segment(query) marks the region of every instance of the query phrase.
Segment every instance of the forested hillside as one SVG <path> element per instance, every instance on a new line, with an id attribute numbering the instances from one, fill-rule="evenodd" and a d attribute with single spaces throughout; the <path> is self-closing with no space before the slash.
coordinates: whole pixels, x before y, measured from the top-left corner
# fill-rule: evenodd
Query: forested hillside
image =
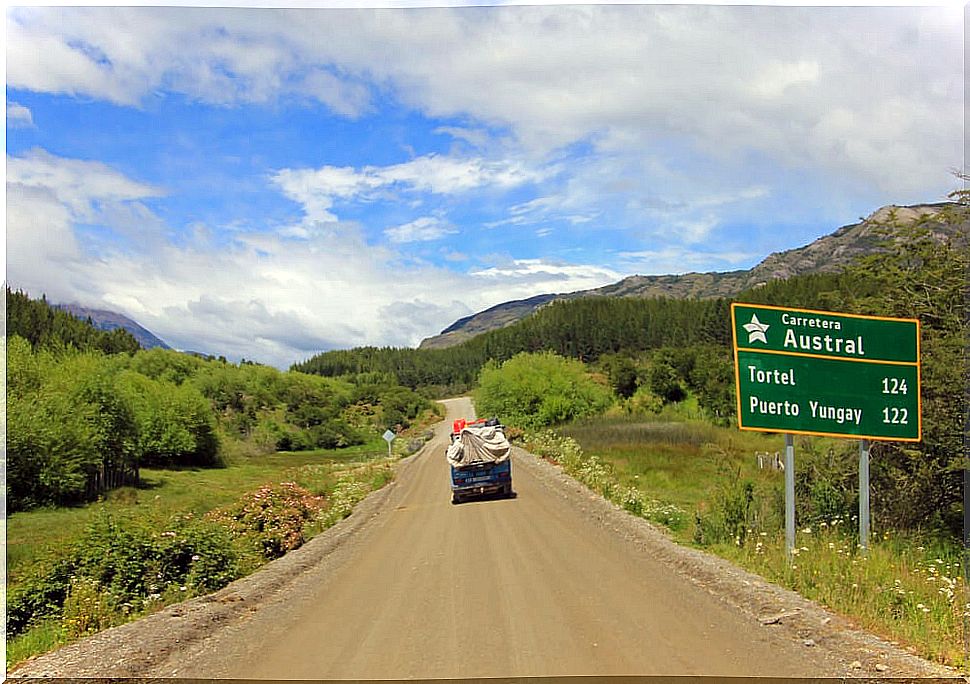
<path id="1" fill-rule="evenodd" d="M 133 352 L 140 348 L 139 342 L 128 332 L 120 328 L 109 331 L 99 330 L 88 321 L 75 317 L 70 312 L 51 307 L 44 296 L 39 300 L 31 300 L 24 292 L 14 291 L 6 287 L 6 319 L 8 336 L 16 335 L 29 341 L 32 346 L 64 346 L 84 351 L 97 350 L 107 353 Z"/>
<path id="2" fill-rule="evenodd" d="M 393 374 L 402 385 L 432 393 L 462 392 L 472 387 L 485 361 L 504 361 L 521 352 L 547 351 L 586 362 L 595 362 L 604 354 L 634 355 L 665 347 L 685 348 L 700 345 L 713 345 L 727 352 L 730 341 L 729 314 L 731 299 L 612 298 L 601 297 L 552 302 L 531 316 L 508 327 L 483 334 L 459 345 L 444 349 L 377 348 L 369 347 L 327 352 L 293 366 L 294 370 L 331 377 L 374 371 Z M 861 274 L 815 274 L 779 281 L 742 293 L 736 300 L 799 306 L 824 306 L 830 302 L 840 302 L 850 293 L 869 293 L 873 285 Z"/>

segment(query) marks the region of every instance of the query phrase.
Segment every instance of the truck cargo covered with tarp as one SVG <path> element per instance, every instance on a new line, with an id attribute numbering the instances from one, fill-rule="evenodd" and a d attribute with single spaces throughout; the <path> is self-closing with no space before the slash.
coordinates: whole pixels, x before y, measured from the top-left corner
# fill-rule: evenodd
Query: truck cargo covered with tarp
<path id="1" fill-rule="evenodd" d="M 508 459 L 512 448 L 500 426 L 483 426 L 471 425 L 462 428 L 447 451 L 447 458 L 450 465 L 459 468 L 484 463 L 500 463 Z"/>

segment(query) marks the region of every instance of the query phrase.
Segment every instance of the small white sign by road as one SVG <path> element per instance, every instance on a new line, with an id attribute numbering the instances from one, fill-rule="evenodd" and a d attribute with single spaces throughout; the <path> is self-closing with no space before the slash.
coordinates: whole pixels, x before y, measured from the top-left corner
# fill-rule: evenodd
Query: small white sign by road
<path id="1" fill-rule="evenodd" d="M 383 439 L 388 442 L 388 452 L 389 458 L 392 454 L 391 449 L 392 443 L 396 436 L 394 432 L 388 429 L 383 435 Z"/>

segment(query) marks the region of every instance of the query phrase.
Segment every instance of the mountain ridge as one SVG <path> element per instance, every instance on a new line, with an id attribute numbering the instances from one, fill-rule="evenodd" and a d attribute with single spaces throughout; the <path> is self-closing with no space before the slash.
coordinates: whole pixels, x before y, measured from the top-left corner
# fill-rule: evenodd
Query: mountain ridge
<path id="1" fill-rule="evenodd" d="M 145 349 L 158 348 L 171 349 L 170 345 L 129 317 L 123 314 L 108 310 L 88 308 L 76 303 L 68 304 L 52 304 L 53 308 L 62 310 L 82 320 L 89 319 L 98 330 L 109 331 L 119 328 L 125 329 L 135 337 L 141 347 Z"/>
<path id="2" fill-rule="evenodd" d="M 857 257 L 874 252 L 882 238 L 880 231 L 887 228 L 907 226 L 920 222 L 935 233 L 948 235 L 967 225 L 966 221 L 956 225 L 932 220 L 947 208 L 958 206 L 952 201 L 911 205 L 886 205 L 856 223 L 844 225 L 804 246 L 770 254 L 751 269 L 722 272 L 689 273 L 678 275 L 632 275 L 602 287 L 568 293 L 540 294 L 529 298 L 502 303 L 460 319 L 435 336 L 424 339 L 419 345 L 420 349 L 445 348 L 459 344 L 479 334 L 504 327 L 524 318 L 552 301 L 601 296 L 699 298 L 731 297 L 746 289 L 761 286 L 771 281 L 814 272 L 839 272 Z"/>

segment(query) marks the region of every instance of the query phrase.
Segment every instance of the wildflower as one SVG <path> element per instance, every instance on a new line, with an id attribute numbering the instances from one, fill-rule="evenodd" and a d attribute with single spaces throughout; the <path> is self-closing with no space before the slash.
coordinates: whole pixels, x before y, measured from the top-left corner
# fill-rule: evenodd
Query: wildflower
<path id="1" fill-rule="evenodd" d="M 182 591 L 183 592 L 187 590 L 187 587 L 183 585 L 184 586 L 180 586 L 180 591 Z"/>
<path id="2" fill-rule="evenodd" d="M 926 607 L 925 607 L 921 610 L 925 613 L 929 613 L 930 611 L 930 609 Z"/>
<path id="3" fill-rule="evenodd" d="M 916 608 L 921 610 L 925 607 L 923 603 L 918 603 L 916 606 Z"/>
<path id="4" fill-rule="evenodd" d="M 835 548 L 835 544 L 833 542 L 829 542 L 828 544 L 828 548 L 830 549 L 834 549 Z M 841 549 L 839 549 L 839 553 L 841 553 Z"/>
<path id="5" fill-rule="evenodd" d="M 812 532 L 812 528 L 810 527 L 806 527 L 803 531 L 803 533 L 807 534 L 811 534 Z"/>
<path id="6" fill-rule="evenodd" d="M 823 520 L 820 524 L 820 527 L 824 528 L 827 527 L 827 523 L 824 521 Z"/>
<path id="7" fill-rule="evenodd" d="M 803 547 L 800 548 L 801 551 L 808 552 L 809 550 L 808 548 L 803 546 Z"/>
<path id="8" fill-rule="evenodd" d="M 194 562 L 200 560 L 200 556 L 196 554 L 191 557 L 191 560 Z"/>

